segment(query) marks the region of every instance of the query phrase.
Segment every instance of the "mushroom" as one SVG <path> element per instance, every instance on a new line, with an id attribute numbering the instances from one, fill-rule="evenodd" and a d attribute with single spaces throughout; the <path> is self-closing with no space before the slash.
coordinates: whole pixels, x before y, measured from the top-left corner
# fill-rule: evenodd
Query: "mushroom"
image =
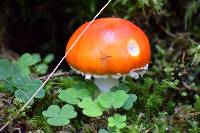
<path id="1" fill-rule="evenodd" d="M 78 73 L 83 75 L 86 79 L 90 79 L 93 77 L 95 81 L 94 82 L 97 86 L 102 92 L 106 92 L 110 90 L 114 86 L 119 85 L 119 78 L 124 77 L 128 75 L 136 79 L 143 75 L 148 68 L 149 63 L 151 54 L 149 41 L 147 37 L 143 31 L 138 27 L 134 24 L 127 20 L 120 18 L 102 18 L 95 20 L 92 24 L 83 35 L 77 43 L 71 50 L 67 56 L 66 59 L 71 68 Z M 87 26 L 90 22 L 86 22 L 75 31 L 69 40 L 66 47 L 66 51 L 69 49 L 76 39 L 80 34 Z"/>

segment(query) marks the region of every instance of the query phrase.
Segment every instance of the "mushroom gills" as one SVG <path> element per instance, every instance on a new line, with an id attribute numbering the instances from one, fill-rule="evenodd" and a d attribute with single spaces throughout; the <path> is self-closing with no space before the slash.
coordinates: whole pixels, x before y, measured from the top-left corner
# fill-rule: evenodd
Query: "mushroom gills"
<path id="1" fill-rule="evenodd" d="M 109 76 L 110 77 L 104 78 L 95 78 L 95 82 L 94 80 L 95 85 L 99 88 L 101 92 L 106 93 L 104 92 L 109 92 L 110 91 L 112 87 L 120 85 L 119 84 L 119 79 L 113 78 Z"/>

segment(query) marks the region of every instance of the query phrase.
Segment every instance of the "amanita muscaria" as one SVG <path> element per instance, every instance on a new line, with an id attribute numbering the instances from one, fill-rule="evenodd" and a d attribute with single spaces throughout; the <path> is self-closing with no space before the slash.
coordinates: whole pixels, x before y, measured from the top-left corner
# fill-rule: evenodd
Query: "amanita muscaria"
<path id="1" fill-rule="evenodd" d="M 71 68 L 77 72 L 85 76 L 86 79 L 90 79 L 91 77 L 95 77 L 95 83 L 99 89 L 103 92 L 109 91 L 113 86 L 117 86 L 119 83 L 119 78 L 128 75 L 136 79 L 143 75 L 148 68 L 148 65 L 150 61 L 151 54 L 149 41 L 147 37 L 143 31 L 139 27 L 127 20 L 119 18 L 102 18 L 94 21 L 77 43 L 71 50 L 67 56 L 66 59 Z M 74 42 L 81 33 L 87 26 L 90 22 L 86 22 L 86 23 L 79 27 L 74 33 L 71 37 L 67 44 L 66 51 L 71 47 Z"/>

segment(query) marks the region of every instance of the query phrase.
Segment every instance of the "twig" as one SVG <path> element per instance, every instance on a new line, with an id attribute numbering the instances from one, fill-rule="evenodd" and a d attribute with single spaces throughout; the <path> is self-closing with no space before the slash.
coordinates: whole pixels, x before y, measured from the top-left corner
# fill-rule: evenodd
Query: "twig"
<path id="1" fill-rule="evenodd" d="M 184 64 L 185 60 L 185 58 L 186 52 L 184 51 L 182 55 L 182 64 Z"/>
<path id="2" fill-rule="evenodd" d="M 196 44 L 194 45 L 199 45 L 200 43 L 200 42 L 198 42 L 190 38 L 189 41 L 190 39 L 191 43 Z"/>
<path id="3" fill-rule="evenodd" d="M 113 0 L 109 0 L 101 9 L 94 17 L 89 23 L 87 26 L 81 33 L 74 42 L 68 50 L 63 57 L 56 66 L 53 70 L 49 75 L 45 81 L 43 83 L 31 97 L 24 105 L 16 114 L 15 116 L 14 116 L 10 119 L 0 128 L 0 132 L 2 132 L 6 126 L 10 124 L 9 123 L 15 119 L 29 104 L 32 100 L 37 94 L 44 86 L 52 76 L 55 72 L 66 57 L 71 50 L 77 43 L 83 35 L 93 23 L 95 20 L 101 13 L 110 3 Z"/>
<path id="4" fill-rule="evenodd" d="M 186 82 L 182 81 L 183 86 L 189 90 L 193 90 L 192 89 Z"/>
<path id="5" fill-rule="evenodd" d="M 53 78 L 63 76 L 68 76 L 73 74 L 70 72 L 57 72 L 53 74 L 50 79 Z M 35 79 L 37 79 L 45 81 L 49 76 L 51 74 L 49 74 L 38 78 Z"/>
<path id="6" fill-rule="evenodd" d="M 174 38 L 176 37 L 176 35 L 172 33 L 167 31 L 162 25 L 159 25 L 160 28 L 168 35 Z"/>
<path id="7" fill-rule="evenodd" d="M 159 25 L 159 26 L 165 33 L 173 38 L 176 38 L 177 37 L 176 34 L 169 32 L 161 25 Z M 190 33 L 186 32 L 187 35 L 188 33 L 189 38 L 188 39 L 190 42 L 195 44 L 198 45 L 200 44 L 200 42 L 198 42 L 194 40 L 190 37 Z M 181 33 L 177 33 L 180 35 L 181 35 Z M 185 39 L 184 36 L 183 39 Z"/>

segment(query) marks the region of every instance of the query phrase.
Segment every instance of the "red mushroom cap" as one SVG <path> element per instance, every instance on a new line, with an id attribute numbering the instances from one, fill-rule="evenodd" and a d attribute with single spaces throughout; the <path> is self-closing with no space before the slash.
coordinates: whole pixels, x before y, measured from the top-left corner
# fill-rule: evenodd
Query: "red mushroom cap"
<path id="1" fill-rule="evenodd" d="M 147 37 L 143 31 L 139 27 L 127 20 L 119 18 L 102 18 L 94 21 L 92 24 L 83 35 L 74 47 L 70 51 L 66 58 L 67 62 L 74 68 L 77 70 L 87 74 L 103 75 L 128 74 L 131 70 L 139 69 L 149 64 L 151 54 L 149 41 Z M 78 28 L 71 37 L 67 44 L 66 51 L 69 49 L 77 38 L 86 27 L 90 23 L 88 22 Z"/>

